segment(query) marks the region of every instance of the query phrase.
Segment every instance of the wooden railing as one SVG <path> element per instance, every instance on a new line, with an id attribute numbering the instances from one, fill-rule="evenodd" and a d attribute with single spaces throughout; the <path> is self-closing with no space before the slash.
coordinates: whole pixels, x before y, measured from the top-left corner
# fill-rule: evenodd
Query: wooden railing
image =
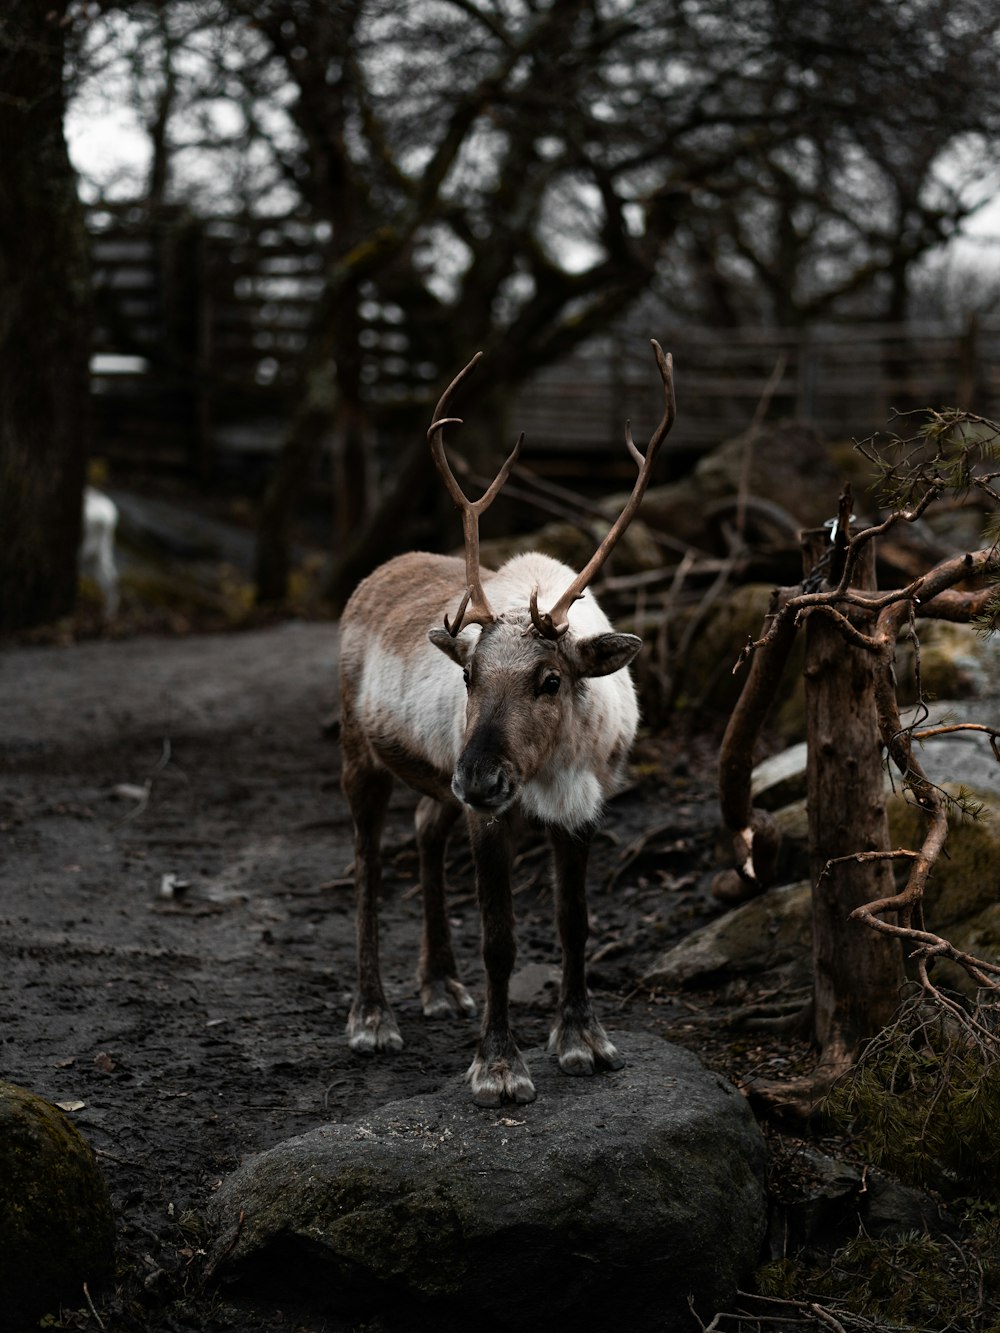
<path id="1" fill-rule="evenodd" d="M 768 389 L 767 420 L 795 419 L 812 425 L 830 439 L 862 438 L 891 427 L 894 414 L 924 407 L 962 406 L 995 419 L 1000 412 L 1000 324 L 852 324 L 800 330 L 742 331 L 736 334 L 701 328 L 667 326 L 650 330 L 674 354 L 679 414 L 670 442 L 671 449 L 700 452 L 747 428 Z M 597 346 L 581 350 L 571 361 L 546 370 L 519 394 L 517 427 L 550 440 L 553 450 L 591 451 L 620 436 L 623 419 L 631 415 L 637 437 L 652 427 L 657 407 L 650 376 L 651 359 L 640 341 L 630 340 L 614 348 Z"/>
<path id="2" fill-rule="evenodd" d="M 194 221 L 179 212 L 152 219 L 141 210 L 126 207 L 91 213 L 96 326 L 93 384 L 99 451 L 130 466 L 211 475 L 231 464 L 267 467 L 288 426 L 326 259 L 324 228 L 298 219 Z M 669 452 L 697 454 L 747 427 L 770 380 L 769 421 L 797 417 L 832 438 L 863 437 L 886 427 L 894 410 L 947 405 L 967 406 L 994 419 L 1000 414 L 1000 322 L 978 325 L 944 321 L 918 325 L 852 324 L 809 329 L 725 332 L 669 324 L 648 329 L 675 357 L 679 413 Z M 561 365 L 548 368 L 518 392 L 511 418 L 527 435 L 531 465 L 570 481 L 600 473 L 611 484 L 631 467 L 620 446 L 624 421 L 630 416 L 636 438 L 649 434 L 658 415 L 657 378 L 643 337 L 599 338 Z M 392 319 L 373 307 L 366 335 L 374 370 L 381 384 L 407 377 L 409 364 Z"/>

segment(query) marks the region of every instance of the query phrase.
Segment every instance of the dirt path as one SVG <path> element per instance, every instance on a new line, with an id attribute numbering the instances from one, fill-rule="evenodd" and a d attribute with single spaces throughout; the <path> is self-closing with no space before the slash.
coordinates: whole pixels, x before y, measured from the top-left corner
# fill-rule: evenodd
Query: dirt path
<path id="1" fill-rule="evenodd" d="M 429 1090 L 469 1064 L 475 1027 L 427 1024 L 420 1015 L 413 984 L 419 921 L 409 793 L 396 791 L 390 815 L 383 954 L 385 978 L 408 1044 L 399 1057 L 369 1061 L 349 1054 L 342 1036 L 353 976 L 353 895 L 345 877 L 352 856 L 350 821 L 339 791 L 339 751 L 319 725 L 335 703 L 336 630 L 329 625 L 290 624 L 242 634 L 90 643 L 70 648 L 16 648 L 0 655 L 0 1075 L 55 1101 L 85 1103 L 72 1117 L 100 1155 L 116 1202 L 120 1242 L 119 1282 L 97 1305 L 109 1330 L 336 1329 L 335 1323 L 268 1310 L 239 1310 L 201 1286 L 199 1212 L 214 1185 L 246 1155 L 328 1120 L 350 1118 L 377 1104 Z M 636 982 L 658 950 L 711 911 L 704 892 L 715 818 L 709 790 L 688 776 L 685 758 L 658 747 L 646 751 L 643 783 L 614 803 L 596 848 L 591 899 L 594 920 L 592 984 L 609 1027 L 660 1029 L 674 1016 L 673 1002 L 647 997 Z M 556 958 L 544 847 L 534 836 L 517 867 L 519 942 L 516 1025 L 524 1046 L 542 1043 L 547 1032 Z M 456 949 L 471 987 L 479 989 L 478 927 L 468 855 L 459 842 L 450 864 Z M 60 1327 L 96 1327 L 88 1318 L 65 1311 Z"/>

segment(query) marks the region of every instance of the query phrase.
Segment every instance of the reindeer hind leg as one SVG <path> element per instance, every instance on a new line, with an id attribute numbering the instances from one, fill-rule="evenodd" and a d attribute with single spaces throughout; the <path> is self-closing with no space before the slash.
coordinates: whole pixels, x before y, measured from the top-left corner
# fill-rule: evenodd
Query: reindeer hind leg
<path id="1" fill-rule="evenodd" d="M 453 952 L 446 906 L 444 859 L 448 835 L 460 812 L 458 802 L 443 802 L 426 795 L 418 802 L 415 820 L 424 911 L 424 919 L 418 975 L 419 992 L 424 1015 L 430 1019 L 472 1016 L 477 1012 L 475 1002 L 460 980 Z"/>
<path id="2" fill-rule="evenodd" d="M 342 728 L 343 758 L 342 786 L 354 819 L 355 831 L 355 878 L 357 897 L 357 988 L 346 1027 L 350 1049 L 360 1053 L 401 1050 L 403 1043 L 397 1022 L 385 995 L 380 973 L 378 903 L 381 884 L 381 839 L 386 812 L 393 785 L 392 774 L 376 759 L 345 703 Z"/>

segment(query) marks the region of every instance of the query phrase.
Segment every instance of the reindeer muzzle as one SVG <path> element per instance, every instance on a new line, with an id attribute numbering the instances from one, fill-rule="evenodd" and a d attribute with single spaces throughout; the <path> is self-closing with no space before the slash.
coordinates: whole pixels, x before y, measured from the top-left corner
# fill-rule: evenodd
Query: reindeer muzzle
<path id="1" fill-rule="evenodd" d="M 451 782 L 452 792 L 463 803 L 479 813 L 498 814 L 508 808 L 515 798 L 517 789 L 517 776 L 513 766 L 500 752 L 492 735 L 480 733 L 473 736 L 458 760 Z"/>

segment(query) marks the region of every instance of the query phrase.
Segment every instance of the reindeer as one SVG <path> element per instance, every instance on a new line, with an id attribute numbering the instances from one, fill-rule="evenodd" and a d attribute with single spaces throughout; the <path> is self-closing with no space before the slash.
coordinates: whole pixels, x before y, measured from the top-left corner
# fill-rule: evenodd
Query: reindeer
<path id="1" fill-rule="evenodd" d="M 119 515 L 118 508 L 109 496 L 89 485 L 83 491 L 83 532 L 78 557 L 80 575 L 93 578 L 102 593 L 104 618 L 110 622 L 117 616 L 120 600 L 120 582 L 114 554 L 115 538 Z"/>
<path id="2" fill-rule="evenodd" d="M 357 1052 L 397 1051 L 404 1045 L 380 977 L 377 905 L 381 875 L 380 840 L 394 777 L 420 793 L 415 816 L 424 916 L 417 980 L 425 1017 L 473 1016 L 477 1006 L 459 978 L 445 909 L 444 858 L 448 832 L 464 811 L 474 858 L 486 981 L 485 1005 L 477 1052 L 467 1075 L 476 1105 L 534 1101 L 535 1089 L 511 1031 L 507 990 L 516 952 L 511 886 L 512 816 L 517 810 L 546 826 L 553 851 L 556 911 L 563 961 L 560 995 L 548 1046 L 567 1074 L 586 1075 L 625 1064 L 594 1014 L 584 975 L 588 929 L 585 881 L 590 840 L 604 801 L 618 789 L 639 716 L 635 692 L 627 667 L 642 646 L 640 637 L 615 631 L 587 588 L 634 517 L 675 414 L 671 359 L 652 341 L 665 395 L 663 415 L 643 456 L 625 425 L 626 446 L 640 470 L 628 502 L 581 574 L 538 552 L 516 556 L 495 572 L 479 568 L 479 518 L 497 496 L 519 455 L 523 434 L 482 498 L 471 503 L 452 474 L 442 442 L 452 395 L 481 359 L 479 353 L 444 390 L 428 432 L 433 459 L 463 519 L 465 559 L 412 552 L 388 561 L 356 587 L 341 623 L 343 786 L 354 820 L 357 899 L 357 989 L 347 1024 L 348 1045 Z"/>

